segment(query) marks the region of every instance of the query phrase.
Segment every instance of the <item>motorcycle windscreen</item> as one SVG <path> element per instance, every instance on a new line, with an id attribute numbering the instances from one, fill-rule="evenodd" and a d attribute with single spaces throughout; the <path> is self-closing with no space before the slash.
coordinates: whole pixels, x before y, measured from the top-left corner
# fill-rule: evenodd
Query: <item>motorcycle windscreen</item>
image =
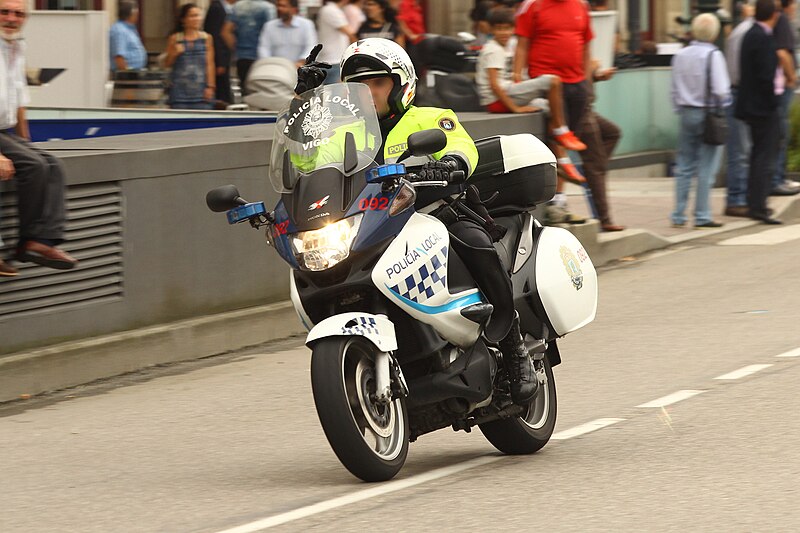
<path id="1" fill-rule="evenodd" d="M 276 122 L 270 160 L 270 179 L 274 189 L 280 193 L 290 193 L 302 176 L 308 177 L 320 169 L 336 170 L 345 176 L 351 176 L 366 168 L 375 160 L 381 145 L 381 133 L 373 101 L 368 86 L 361 83 L 339 83 L 318 87 L 295 98 L 280 112 Z"/>

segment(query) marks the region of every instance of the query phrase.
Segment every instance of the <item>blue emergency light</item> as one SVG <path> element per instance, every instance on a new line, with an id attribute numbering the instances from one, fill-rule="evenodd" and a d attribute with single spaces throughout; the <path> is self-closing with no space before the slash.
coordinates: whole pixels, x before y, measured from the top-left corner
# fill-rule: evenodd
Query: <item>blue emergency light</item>
<path id="1" fill-rule="evenodd" d="M 226 213 L 229 224 L 234 224 L 249 220 L 252 218 L 266 215 L 267 211 L 264 202 L 256 202 L 254 203 L 249 203 L 230 210 Z"/>
<path id="2" fill-rule="evenodd" d="M 404 164 L 389 164 L 376 167 L 369 170 L 366 175 L 366 181 L 369 183 L 382 183 L 392 178 L 406 174 L 406 169 Z"/>

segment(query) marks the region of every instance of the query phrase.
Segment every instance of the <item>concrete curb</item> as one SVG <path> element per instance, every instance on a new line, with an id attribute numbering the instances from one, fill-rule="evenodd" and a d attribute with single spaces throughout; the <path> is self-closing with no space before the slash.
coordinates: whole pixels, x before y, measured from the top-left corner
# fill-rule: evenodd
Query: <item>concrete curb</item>
<path id="1" fill-rule="evenodd" d="M 203 358 L 305 332 L 289 300 L 269 305 L 182 321 L 80 341 L 65 343 L 0 358 L 0 402 L 75 386 L 157 365 Z"/>
<path id="2" fill-rule="evenodd" d="M 0 403 L 87 383 L 162 364 L 199 359 L 304 333 L 290 300 L 273 304 L 182 321 L 80 341 L 61 344 L 0 358 Z M 597 267 L 625 257 L 634 256 L 710 236 L 760 224 L 752 220 L 741 220 L 714 230 L 695 231 L 667 238 L 645 230 L 630 229 L 615 233 L 601 233 L 597 221 L 564 227 L 574 233 L 587 249 Z M 775 213 L 783 219 L 800 216 L 800 201 L 794 200 Z"/>

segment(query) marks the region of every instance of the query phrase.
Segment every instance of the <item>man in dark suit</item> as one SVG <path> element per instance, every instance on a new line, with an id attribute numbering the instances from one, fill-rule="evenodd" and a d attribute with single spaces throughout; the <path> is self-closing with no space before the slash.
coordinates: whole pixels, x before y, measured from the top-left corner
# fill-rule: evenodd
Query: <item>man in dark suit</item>
<path id="1" fill-rule="evenodd" d="M 748 123 L 753 143 L 750 159 L 747 198 L 750 217 L 768 224 L 782 224 L 771 216 L 771 212 L 767 207 L 767 201 L 776 164 L 780 140 L 779 109 L 780 100 L 775 87 L 778 59 L 772 31 L 780 14 L 776 9 L 775 0 L 758 0 L 756 4 L 755 23 L 743 38 L 740 55 L 740 75 L 739 94 L 736 102 L 735 117 Z"/>
<path id="2" fill-rule="evenodd" d="M 210 5 L 204 23 L 204 30 L 212 36 L 214 41 L 214 56 L 216 74 L 215 93 L 215 100 L 229 104 L 233 103 L 229 72 L 233 45 L 234 45 L 233 26 L 229 16 L 231 2 L 224 0 L 213 0 Z"/>

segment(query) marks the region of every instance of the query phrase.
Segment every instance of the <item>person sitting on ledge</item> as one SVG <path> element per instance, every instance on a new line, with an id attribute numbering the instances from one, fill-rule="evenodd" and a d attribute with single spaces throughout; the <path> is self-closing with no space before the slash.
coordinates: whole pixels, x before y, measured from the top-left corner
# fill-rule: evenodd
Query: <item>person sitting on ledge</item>
<path id="1" fill-rule="evenodd" d="M 19 34 L 28 15 L 27 3 L 23 0 L 0 0 L 0 47 L 6 60 L 0 63 L 0 176 L 0 181 L 13 180 L 16 185 L 18 200 L 19 235 L 15 259 L 57 269 L 72 269 L 79 262 L 57 246 L 63 241 L 63 233 L 66 219 L 64 190 L 65 182 L 63 166 L 57 158 L 31 143 L 25 107 L 29 102 L 24 55 L 24 43 Z M 16 269 L 0 260 L 0 275 L 11 276 L 18 274 Z"/>

